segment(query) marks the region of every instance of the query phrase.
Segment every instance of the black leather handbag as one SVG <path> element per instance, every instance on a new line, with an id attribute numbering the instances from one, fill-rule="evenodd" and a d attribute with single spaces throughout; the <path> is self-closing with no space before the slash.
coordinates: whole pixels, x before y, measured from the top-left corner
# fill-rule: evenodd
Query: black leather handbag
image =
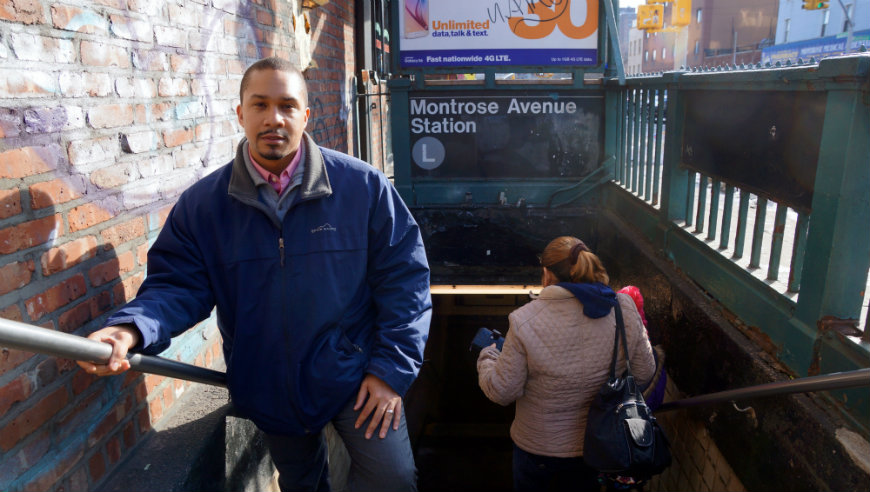
<path id="1" fill-rule="evenodd" d="M 590 407 L 585 432 L 583 457 L 586 464 L 604 473 L 645 480 L 665 470 L 672 463 L 668 440 L 647 406 L 631 372 L 624 324 L 620 306 L 617 301 L 615 311 L 617 324 L 613 352 L 608 381 L 604 383 Z M 625 373 L 620 377 L 615 377 L 620 338 L 623 342 L 626 367 Z"/>

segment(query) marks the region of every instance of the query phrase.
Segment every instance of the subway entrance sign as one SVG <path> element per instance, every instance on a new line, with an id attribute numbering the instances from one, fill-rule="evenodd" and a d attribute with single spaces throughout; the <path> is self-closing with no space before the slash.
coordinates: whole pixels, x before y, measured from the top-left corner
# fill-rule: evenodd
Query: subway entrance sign
<path id="1" fill-rule="evenodd" d="M 603 147 L 603 95 L 572 92 L 536 91 L 450 91 L 446 92 L 410 92 L 409 97 L 409 126 L 413 177 L 452 178 L 565 178 L 586 176 L 599 166 Z"/>

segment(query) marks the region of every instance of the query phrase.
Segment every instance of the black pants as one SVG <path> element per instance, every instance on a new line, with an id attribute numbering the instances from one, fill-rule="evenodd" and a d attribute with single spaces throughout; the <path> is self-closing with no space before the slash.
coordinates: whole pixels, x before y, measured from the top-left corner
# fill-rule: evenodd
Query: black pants
<path id="1" fill-rule="evenodd" d="M 597 479 L 599 473 L 595 469 L 588 467 L 581 457 L 562 458 L 536 455 L 525 451 L 514 445 L 513 458 L 513 479 L 515 492 L 560 491 L 591 491 L 598 492 L 602 489 Z"/>

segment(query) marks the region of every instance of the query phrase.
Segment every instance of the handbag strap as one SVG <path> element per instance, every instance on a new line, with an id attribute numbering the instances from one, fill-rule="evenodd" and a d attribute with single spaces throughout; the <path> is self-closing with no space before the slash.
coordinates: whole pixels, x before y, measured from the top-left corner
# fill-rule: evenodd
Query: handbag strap
<path id="1" fill-rule="evenodd" d="M 616 367 L 618 356 L 618 352 L 620 337 L 623 341 L 623 345 L 626 364 L 626 375 L 632 375 L 631 370 L 627 345 L 627 340 L 621 308 L 618 298 L 615 306 L 616 327 L 614 339 L 614 345 L 610 370 L 610 376 L 611 380 L 616 378 Z"/>

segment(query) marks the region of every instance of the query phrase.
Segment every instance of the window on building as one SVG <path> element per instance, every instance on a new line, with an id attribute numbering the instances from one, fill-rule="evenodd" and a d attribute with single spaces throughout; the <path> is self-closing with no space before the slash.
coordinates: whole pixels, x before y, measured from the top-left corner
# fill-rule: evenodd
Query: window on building
<path id="1" fill-rule="evenodd" d="M 700 8 L 696 10 L 696 22 L 700 24 L 702 20 L 702 8 L 701 10 Z"/>
<path id="2" fill-rule="evenodd" d="M 829 23 L 830 13 L 830 9 L 825 9 L 823 16 L 823 19 L 820 36 L 823 37 L 826 35 L 827 27 Z"/>
<path id="3" fill-rule="evenodd" d="M 700 48 L 700 41 L 698 40 L 695 41 L 694 50 L 694 54 L 697 55 L 699 54 Z"/>
<path id="4" fill-rule="evenodd" d="M 657 50 L 653 50 L 652 53 L 652 60 L 655 61 L 656 61 Z"/>
<path id="5" fill-rule="evenodd" d="M 390 59 L 392 27 L 390 23 L 389 13 L 391 0 L 366 0 L 360 4 L 361 14 L 357 20 L 359 24 L 356 54 L 361 66 L 368 70 L 372 70 L 384 77 L 391 72 Z"/>
<path id="6" fill-rule="evenodd" d="M 649 51 L 645 51 L 644 56 L 644 61 L 649 61 Z"/>
<path id="7" fill-rule="evenodd" d="M 848 30 L 849 24 L 849 20 L 852 16 L 853 4 L 846 4 L 846 9 L 845 7 L 846 15 L 846 19 L 844 19 L 844 22 L 842 31 L 844 32 Z"/>
<path id="8" fill-rule="evenodd" d="M 784 28 L 783 41 L 781 42 L 785 43 L 788 42 L 789 38 L 790 30 L 790 20 L 792 19 L 785 19 L 784 24 Z"/>
<path id="9" fill-rule="evenodd" d="M 664 60 L 666 58 L 667 54 L 667 50 L 666 48 L 662 48 L 662 60 Z"/>

